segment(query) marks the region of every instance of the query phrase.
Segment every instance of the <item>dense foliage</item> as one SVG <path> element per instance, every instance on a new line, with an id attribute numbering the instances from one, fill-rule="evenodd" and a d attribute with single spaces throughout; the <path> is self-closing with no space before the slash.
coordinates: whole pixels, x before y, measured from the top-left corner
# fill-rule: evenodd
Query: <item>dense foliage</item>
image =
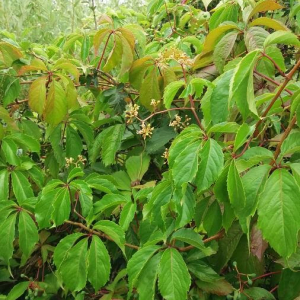
<path id="1" fill-rule="evenodd" d="M 100 299 L 104 300 L 123 299 L 212 300 L 221 299 L 272 299 L 293 300 L 300 296 L 300 252 L 298 235 L 300 228 L 300 114 L 299 49 L 300 3 L 293 1 L 282 3 L 273 0 L 189 1 L 151 0 L 145 12 L 124 9 L 100 15 L 92 1 L 86 1 L 92 13 L 81 29 L 76 28 L 79 22 L 65 28 L 70 34 L 62 35 L 59 28 L 64 20 L 57 21 L 55 30 L 42 36 L 43 41 L 39 45 L 34 25 L 28 29 L 35 37 L 1 31 L 0 52 L 0 291 L 0 299 Z M 60 5 L 60 1 L 28 1 L 37 4 Z"/>

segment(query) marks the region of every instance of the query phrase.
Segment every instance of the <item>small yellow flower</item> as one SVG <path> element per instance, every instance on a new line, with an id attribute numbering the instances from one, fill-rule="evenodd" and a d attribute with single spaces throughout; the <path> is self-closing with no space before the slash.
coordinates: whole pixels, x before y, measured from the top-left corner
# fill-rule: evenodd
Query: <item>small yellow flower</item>
<path id="1" fill-rule="evenodd" d="M 138 129 L 137 134 L 143 135 L 142 136 L 144 140 L 148 137 L 151 137 L 154 129 L 155 128 L 150 126 L 152 125 L 150 124 L 145 125 L 144 121 L 141 125 L 141 130 L 139 130 Z"/>
<path id="2" fill-rule="evenodd" d="M 132 105 L 132 103 L 131 103 L 125 108 L 127 108 L 125 112 L 126 123 L 129 124 L 133 123 L 133 120 L 138 116 L 138 112 L 140 107 L 136 104 Z"/>
<path id="3" fill-rule="evenodd" d="M 185 119 L 183 122 L 182 119 L 177 113 L 175 116 L 175 119 L 171 122 L 170 122 L 169 126 L 174 127 L 174 129 L 182 129 L 190 125 L 189 121 L 192 119 L 190 118 L 186 115 L 185 114 Z"/>

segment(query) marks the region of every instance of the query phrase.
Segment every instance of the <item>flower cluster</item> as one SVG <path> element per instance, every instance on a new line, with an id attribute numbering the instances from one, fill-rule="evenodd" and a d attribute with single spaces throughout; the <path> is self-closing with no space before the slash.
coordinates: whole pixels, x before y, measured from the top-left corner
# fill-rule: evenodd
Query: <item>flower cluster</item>
<path id="1" fill-rule="evenodd" d="M 169 149 L 167 148 L 165 148 L 165 150 L 161 157 L 165 159 L 166 160 L 165 163 L 166 164 L 169 157 Z"/>
<path id="2" fill-rule="evenodd" d="M 142 136 L 144 140 L 148 137 L 151 137 L 154 129 L 155 128 L 150 126 L 152 125 L 148 123 L 147 125 L 143 122 L 141 125 L 141 130 L 139 130 L 138 129 L 137 134 L 143 135 Z"/>
<path id="3" fill-rule="evenodd" d="M 190 118 L 186 115 L 185 114 L 185 119 L 186 120 L 182 121 L 182 117 L 180 117 L 177 113 L 174 120 L 170 122 L 169 126 L 174 127 L 176 129 L 182 129 L 190 125 L 190 123 L 189 123 L 191 119 L 192 118 Z"/>
<path id="4" fill-rule="evenodd" d="M 66 168 L 69 168 L 73 163 L 77 168 L 80 163 L 84 165 L 85 164 L 87 160 L 82 155 L 78 155 L 77 160 L 78 161 L 73 160 L 75 159 L 71 157 L 69 158 L 65 157 L 66 165 L 65 163 Z"/>
<path id="5" fill-rule="evenodd" d="M 138 113 L 140 106 L 139 106 L 136 104 L 132 105 L 132 103 L 128 104 L 130 105 L 127 105 L 125 113 L 126 123 L 128 124 L 132 124 L 134 120 L 138 115 Z"/>
<path id="6" fill-rule="evenodd" d="M 186 53 L 179 49 L 175 47 L 170 47 L 172 48 L 166 49 L 162 52 L 160 54 L 158 58 L 158 63 L 167 63 L 171 60 L 174 60 L 178 62 L 179 64 L 187 66 L 191 66 L 193 65 L 193 61 Z"/>
<path id="7" fill-rule="evenodd" d="M 157 109 L 160 104 L 160 100 L 157 100 L 157 101 L 154 99 L 152 99 L 150 105 L 153 106 L 154 111 L 157 110 Z"/>

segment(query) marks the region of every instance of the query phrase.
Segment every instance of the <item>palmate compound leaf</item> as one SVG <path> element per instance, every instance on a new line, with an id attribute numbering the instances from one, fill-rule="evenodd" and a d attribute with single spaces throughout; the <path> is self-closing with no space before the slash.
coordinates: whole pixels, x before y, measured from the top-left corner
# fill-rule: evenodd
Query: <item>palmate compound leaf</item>
<path id="1" fill-rule="evenodd" d="M 293 254 L 296 250 L 298 239 L 298 232 L 300 228 L 300 218 L 299 220 L 300 208 L 299 187 L 293 176 L 286 169 L 276 169 L 271 175 L 267 181 L 264 190 L 260 195 L 258 202 L 258 227 L 261 229 L 264 239 L 268 241 L 273 249 L 280 255 L 286 258 Z"/>
<path id="2" fill-rule="evenodd" d="M 187 293 L 190 287 L 191 281 L 190 275 L 187 267 L 180 253 L 176 249 L 172 248 L 168 248 L 168 249 L 164 251 L 160 262 L 159 275 L 159 289 L 164 299 L 169 300 L 183 300 L 187 299 Z"/>

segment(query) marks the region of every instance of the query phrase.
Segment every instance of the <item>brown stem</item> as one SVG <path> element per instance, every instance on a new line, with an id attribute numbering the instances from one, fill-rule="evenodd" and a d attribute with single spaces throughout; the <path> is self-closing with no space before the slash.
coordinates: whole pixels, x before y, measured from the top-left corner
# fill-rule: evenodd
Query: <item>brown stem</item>
<path id="1" fill-rule="evenodd" d="M 272 62 L 275 67 L 282 76 L 285 77 L 286 75 L 281 69 L 278 65 L 271 57 L 266 54 L 267 53 L 262 52 L 261 54 Z"/>
<path id="2" fill-rule="evenodd" d="M 75 222 L 67 220 L 67 221 L 64 222 L 78 227 L 79 227 L 92 234 L 94 234 L 100 237 L 104 238 L 108 240 L 112 241 L 114 240 L 105 234 L 94 230 L 89 228 L 83 224 L 78 222 Z M 130 248 L 138 250 L 139 248 L 138 246 L 127 243 L 125 243 L 125 247 L 126 246 Z"/>
<path id="3" fill-rule="evenodd" d="M 160 111 L 155 112 L 148 116 L 147 118 L 143 119 L 139 119 L 139 121 L 144 122 L 145 122 L 154 116 L 160 114 L 166 113 L 170 111 L 181 110 L 193 110 L 189 107 L 175 107 L 177 108 L 172 108 Z"/>
<path id="4" fill-rule="evenodd" d="M 287 138 L 291 131 L 297 120 L 296 115 L 295 115 L 290 122 L 289 126 L 288 126 L 284 132 L 282 137 L 280 141 L 277 145 L 274 155 L 274 159 L 271 163 L 272 166 L 275 162 L 276 164 L 276 159 L 278 158 L 281 148 L 282 144 L 286 138 Z"/>
<path id="5" fill-rule="evenodd" d="M 281 84 L 271 78 L 261 73 L 256 70 L 254 70 L 254 73 L 261 77 L 277 86 L 281 86 L 279 85 Z M 291 95 L 293 95 L 293 92 L 290 90 L 285 88 L 285 91 Z"/>
<path id="6" fill-rule="evenodd" d="M 205 129 L 202 124 L 196 112 L 195 107 L 194 100 L 192 96 L 190 94 L 189 96 L 189 100 L 191 107 L 192 112 L 196 120 L 198 125 L 205 134 Z M 182 63 L 181 65 L 182 71 L 183 72 L 184 80 L 187 86 L 187 81 L 186 72 L 184 67 Z"/>
<path id="7" fill-rule="evenodd" d="M 212 236 L 208 238 L 203 240 L 203 243 L 207 243 L 212 241 L 214 240 L 218 240 L 222 238 L 224 236 L 225 232 L 226 231 L 222 230 L 220 232 L 215 235 Z M 194 246 L 192 245 L 184 247 L 177 247 L 176 249 L 181 252 L 185 252 L 190 250 L 194 248 Z"/>
<path id="8" fill-rule="evenodd" d="M 285 80 L 280 87 L 272 100 L 265 111 L 263 113 L 260 120 L 256 123 L 256 127 L 255 129 L 254 136 L 255 138 L 258 134 L 258 128 L 261 124 L 268 113 L 269 112 L 276 101 L 280 96 L 282 92 L 285 88 L 286 86 L 292 78 L 295 73 L 300 66 L 300 60 L 298 60 L 298 61 L 296 64 L 289 73 L 285 76 Z"/>
<path id="9" fill-rule="evenodd" d="M 100 70 L 101 65 L 103 60 L 106 49 L 108 45 L 109 40 L 111 36 L 114 32 L 113 29 L 109 34 L 106 41 L 101 57 L 97 66 L 97 70 Z"/>

